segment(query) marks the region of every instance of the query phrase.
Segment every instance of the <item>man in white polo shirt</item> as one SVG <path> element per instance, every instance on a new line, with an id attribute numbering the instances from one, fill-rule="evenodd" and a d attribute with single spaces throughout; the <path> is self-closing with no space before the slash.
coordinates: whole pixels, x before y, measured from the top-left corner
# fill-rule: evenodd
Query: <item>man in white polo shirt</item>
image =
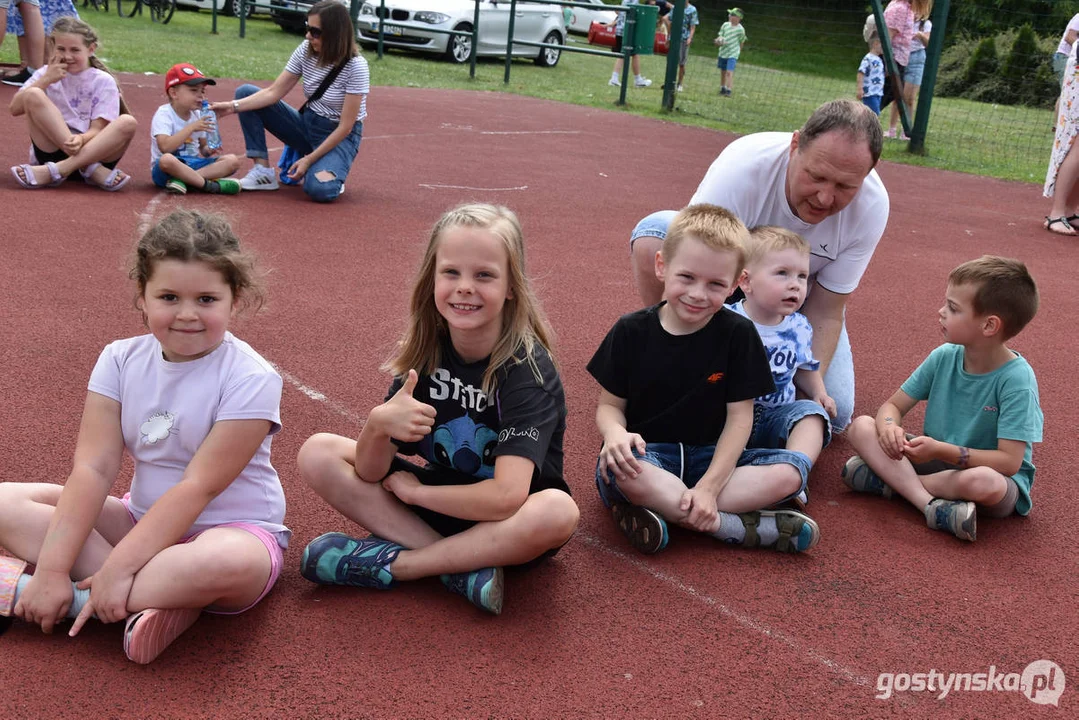
<path id="1" fill-rule="evenodd" d="M 883 138 L 878 118 L 865 106 L 855 100 L 836 100 L 819 107 L 800 130 L 793 133 L 758 133 L 739 138 L 726 147 L 713 163 L 689 204 L 711 203 L 727 208 L 748 226 L 777 225 L 801 234 L 811 246 L 810 290 L 801 310 L 814 326 L 813 354 L 820 362 L 828 393 L 835 399 L 838 413 L 832 424 L 838 432 L 851 422 L 854 403 L 854 366 L 844 320 L 846 300 L 856 288 L 886 227 L 889 213 L 889 196 L 874 168 L 880 156 Z M 642 220 L 631 237 L 632 261 L 641 299 L 647 306 L 660 302 L 663 287 L 654 274 L 655 259 L 673 212 L 661 211 Z"/>

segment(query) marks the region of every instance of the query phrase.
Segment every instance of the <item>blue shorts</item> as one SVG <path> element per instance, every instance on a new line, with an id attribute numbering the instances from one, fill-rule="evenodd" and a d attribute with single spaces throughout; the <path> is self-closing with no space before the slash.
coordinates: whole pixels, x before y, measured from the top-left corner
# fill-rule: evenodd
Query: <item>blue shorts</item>
<path id="1" fill-rule="evenodd" d="M 737 58 L 727 58 L 719 57 L 717 61 L 717 69 L 728 71 L 734 72 L 737 61 Z"/>
<path id="2" fill-rule="evenodd" d="M 197 171 L 215 162 L 220 158 L 214 157 L 207 158 L 201 157 L 196 158 L 176 155 L 175 157 L 189 167 Z M 155 185 L 164 188 L 170 177 L 159 166 L 160 160 L 156 160 L 152 166 L 152 180 Z"/>
<path id="3" fill-rule="evenodd" d="M 824 436 L 822 448 L 827 446 L 831 439 L 831 419 L 821 405 L 814 401 L 802 399 L 784 405 L 769 407 L 754 404 L 754 422 L 747 448 L 761 448 L 780 449 L 785 448 L 790 432 L 797 423 L 806 417 L 819 416 L 824 422 Z"/>
<path id="4" fill-rule="evenodd" d="M 632 250 L 633 243 L 640 237 L 654 237 L 665 241 L 668 227 L 678 212 L 674 210 L 664 210 L 652 213 L 640 221 L 635 227 L 631 234 L 630 245 Z"/>
<path id="5" fill-rule="evenodd" d="M 862 101 L 863 104 L 871 109 L 876 115 L 880 116 L 882 95 L 874 95 L 872 96 L 863 96 Z"/>
<path id="6" fill-rule="evenodd" d="M 643 456 L 634 450 L 635 457 L 674 475 L 688 488 L 695 487 L 709 467 L 715 452 L 715 446 L 693 446 L 680 443 L 647 443 Z M 808 458 L 801 454 L 780 449 L 746 449 L 739 457 L 736 466 L 758 465 L 791 464 L 799 469 L 802 479 L 800 489 L 780 502 L 785 502 L 792 499 L 805 489 L 809 469 Z M 598 461 L 595 476 L 599 496 L 608 509 L 615 503 L 630 503 L 621 490 L 613 474 L 608 470 L 606 483 L 600 473 Z"/>
<path id="7" fill-rule="evenodd" d="M 903 80 L 905 84 L 920 86 L 922 82 L 924 71 L 926 55 L 925 49 L 911 51 L 908 63 L 903 74 Z"/>

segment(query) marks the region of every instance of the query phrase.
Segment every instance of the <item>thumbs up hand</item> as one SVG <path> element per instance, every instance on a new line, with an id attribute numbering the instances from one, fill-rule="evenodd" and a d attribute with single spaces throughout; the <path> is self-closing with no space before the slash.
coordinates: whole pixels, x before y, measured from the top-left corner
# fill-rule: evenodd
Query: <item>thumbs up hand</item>
<path id="1" fill-rule="evenodd" d="M 383 432 L 394 439 L 406 442 L 417 442 L 430 433 L 435 423 L 436 411 L 434 407 L 416 400 L 413 395 L 418 379 L 417 371 L 410 369 L 402 386 L 390 399 L 372 411 L 370 420 L 376 422 Z"/>

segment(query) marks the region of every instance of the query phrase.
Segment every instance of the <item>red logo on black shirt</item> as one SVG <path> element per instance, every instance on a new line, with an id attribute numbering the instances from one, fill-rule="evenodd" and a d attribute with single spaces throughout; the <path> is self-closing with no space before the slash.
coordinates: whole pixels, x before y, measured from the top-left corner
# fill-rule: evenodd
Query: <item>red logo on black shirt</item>
<path id="1" fill-rule="evenodd" d="M 717 383 L 724 378 L 724 372 L 716 372 L 707 377 L 707 381 L 711 384 Z"/>

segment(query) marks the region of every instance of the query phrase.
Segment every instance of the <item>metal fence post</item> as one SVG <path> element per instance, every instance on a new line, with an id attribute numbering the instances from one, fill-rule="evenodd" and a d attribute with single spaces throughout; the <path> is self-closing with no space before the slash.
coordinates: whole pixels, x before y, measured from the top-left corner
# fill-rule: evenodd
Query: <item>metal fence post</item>
<path id="1" fill-rule="evenodd" d="M 682 30 L 684 19 L 686 0 L 675 0 L 668 40 L 668 50 L 662 100 L 662 107 L 667 110 L 674 110 L 676 80 L 680 56 Z M 675 51 L 674 37 L 680 38 Z"/>
<path id="2" fill-rule="evenodd" d="M 625 106 L 634 45 L 636 26 L 636 13 L 631 6 L 625 6 L 622 40 L 623 66 L 618 105 Z"/>
<path id="3" fill-rule="evenodd" d="M 508 30 L 504 80 L 504 84 L 510 83 L 510 76 L 512 60 L 512 50 L 517 0 L 511 0 L 510 5 L 510 12 Z"/>
<path id="4" fill-rule="evenodd" d="M 909 153 L 924 154 L 927 129 L 940 60 L 943 48 L 947 19 L 950 7 L 950 0 L 939 0 L 932 14 L 933 24 L 926 56 L 925 78 L 920 90 L 913 127 L 910 134 Z"/>
<path id="5" fill-rule="evenodd" d="M 217 26 L 218 8 L 218 4 L 217 0 L 212 0 L 212 28 L 211 33 L 216 35 L 218 32 Z"/>
<path id="6" fill-rule="evenodd" d="M 247 0 L 241 0 L 239 35 L 241 39 L 245 38 L 246 28 L 246 10 Z"/>
<path id="7" fill-rule="evenodd" d="M 382 60 L 384 52 L 384 24 L 386 12 L 385 0 L 380 0 L 380 3 L 378 11 L 378 31 L 377 54 L 378 59 Z"/>
<path id="8" fill-rule="evenodd" d="M 472 33 L 470 59 L 470 78 L 475 79 L 478 48 L 478 31 L 480 12 L 480 0 L 475 0 L 474 19 L 472 27 Z M 451 44 L 455 36 L 450 36 Z"/>

